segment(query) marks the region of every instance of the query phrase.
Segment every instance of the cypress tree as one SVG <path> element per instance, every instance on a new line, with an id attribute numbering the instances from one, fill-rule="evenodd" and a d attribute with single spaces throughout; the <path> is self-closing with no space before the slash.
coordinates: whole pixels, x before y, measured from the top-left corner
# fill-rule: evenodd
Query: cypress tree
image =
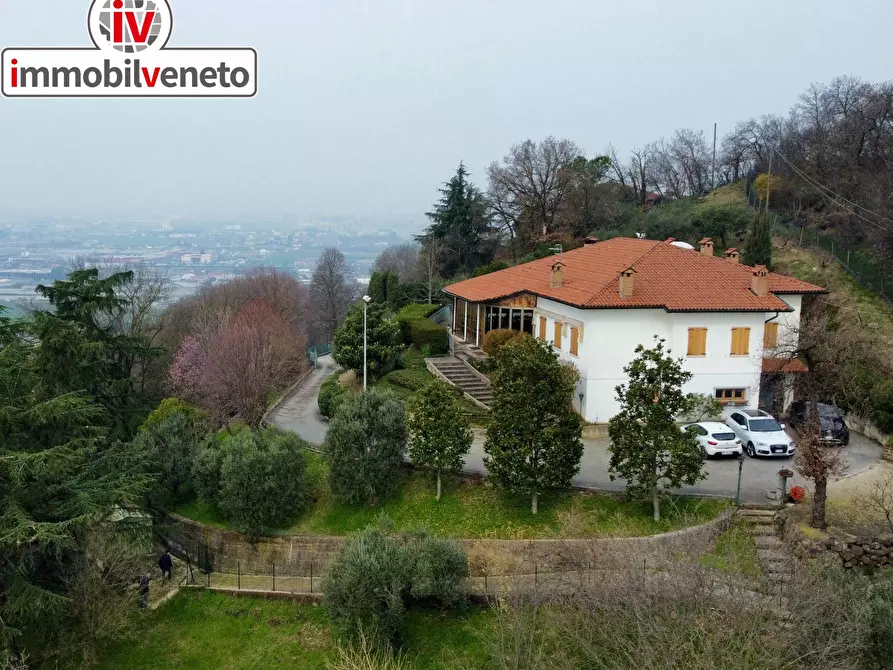
<path id="1" fill-rule="evenodd" d="M 772 247 L 771 230 L 768 215 L 758 214 L 754 218 L 745 243 L 742 259 L 745 264 L 751 266 L 763 265 L 772 270 Z"/>

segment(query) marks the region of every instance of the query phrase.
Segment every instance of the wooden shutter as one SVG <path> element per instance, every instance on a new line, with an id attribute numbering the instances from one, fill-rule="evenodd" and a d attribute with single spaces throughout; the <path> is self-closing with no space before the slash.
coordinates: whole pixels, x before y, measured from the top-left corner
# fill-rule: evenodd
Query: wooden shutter
<path id="1" fill-rule="evenodd" d="M 770 322 L 765 324 L 763 345 L 764 349 L 773 349 L 777 346 L 778 340 L 778 322 Z"/>
<path id="2" fill-rule="evenodd" d="M 554 341 L 553 343 L 556 348 L 561 349 L 562 327 L 560 321 L 555 321 L 554 326 Z"/>
<path id="3" fill-rule="evenodd" d="M 579 332 L 578 328 L 572 327 L 570 330 L 570 353 L 575 356 L 578 355 L 578 344 Z"/>
<path id="4" fill-rule="evenodd" d="M 539 340 L 544 341 L 546 340 L 547 320 L 545 316 L 539 316 Z"/>
<path id="5" fill-rule="evenodd" d="M 690 328 L 688 331 L 688 356 L 706 356 L 706 344 L 707 328 Z"/>
<path id="6" fill-rule="evenodd" d="M 749 353 L 750 328 L 745 328 L 732 328 L 732 338 L 731 355 L 748 355 Z"/>

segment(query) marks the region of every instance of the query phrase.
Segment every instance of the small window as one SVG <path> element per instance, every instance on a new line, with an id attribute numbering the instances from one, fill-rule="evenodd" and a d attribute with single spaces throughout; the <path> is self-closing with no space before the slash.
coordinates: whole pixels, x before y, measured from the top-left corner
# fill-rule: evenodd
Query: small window
<path id="1" fill-rule="evenodd" d="M 698 425 L 694 424 L 687 427 L 685 431 L 692 433 L 696 435 L 704 436 L 708 434 L 706 429 Z"/>
<path id="2" fill-rule="evenodd" d="M 571 355 L 578 356 L 578 350 L 579 330 L 575 327 L 571 327 L 570 332 L 570 346 L 569 350 Z"/>
<path id="3" fill-rule="evenodd" d="M 723 404 L 740 404 L 746 402 L 746 389 L 740 388 L 727 388 L 723 389 L 715 389 L 715 399 Z"/>
<path id="4" fill-rule="evenodd" d="M 556 348 L 561 349 L 562 329 L 562 325 L 559 321 L 555 321 L 554 326 L 554 339 L 553 343 Z"/>
<path id="5" fill-rule="evenodd" d="M 688 356 L 706 356 L 706 344 L 707 328 L 689 328 L 688 333 Z"/>
<path id="6" fill-rule="evenodd" d="M 773 349 L 777 347 L 778 339 L 778 322 L 770 322 L 765 324 L 763 345 L 764 349 Z"/>
<path id="7" fill-rule="evenodd" d="M 742 327 L 737 328 L 732 328 L 731 351 L 731 355 L 738 356 L 744 356 L 749 354 L 750 328 Z"/>
<path id="8" fill-rule="evenodd" d="M 539 337 L 538 335 L 539 340 L 544 341 L 546 340 L 547 320 L 545 316 L 540 316 L 539 319 Z"/>

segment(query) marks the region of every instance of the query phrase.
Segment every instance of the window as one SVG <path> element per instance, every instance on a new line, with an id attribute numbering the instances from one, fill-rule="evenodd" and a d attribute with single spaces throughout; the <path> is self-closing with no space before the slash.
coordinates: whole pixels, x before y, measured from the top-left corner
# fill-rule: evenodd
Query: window
<path id="1" fill-rule="evenodd" d="M 706 344 L 707 328 L 689 328 L 688 333 L 688 356 L 706 356 Z"/>
<path id="2" fill-rule="evenodd" d="M 724 389 L 715 389 L 715 399 L 723 404 L 741 404 L 746 402 L 746 389 L 740 388 L 728 388 Z"/>
<path id="3" fill-rule="evenodd" d="M 746 427 L 746 420 L 742 414 L 734 413 L 729 417 L 738 424 Z"/>
<path id="4" fill-rule="evenodd" d="M 542 341 L 546 340 L 547 319 L 543 316 L 539 316 L 539 332 L 538 339 Z"/>
<path id="5" fill-rule="evenodd" d="M 731 355 L 738 356 L 744 356 L 749 354 L 750 328 L 741 327 L 737 328 L 732 328 L 731 351 Z"/>
<path id="6" fill-rule="evenodd" d="M 570 332 L 570 346 L 569 350 L 572 355 L 576 356 L 578 355 L 578 351 L 579 329 L 575 327 L 571 327 Z"/>
<path id="7" fill-rule="evenodd" d="M 764 349 L 773 349 L 777 347 L 778 339 L 778 322 L 769 322 L 765 324 L 763 345 Z"/>
<path id="8" fill-rule="evenodd" d="M 705 436 L 708 434 L 707 430 L 697 424 L 693 424 L 686 427 L 685 431 L 701 436 Z"/>
<path id="9" fill-rule="evenodd" d="M 562 326 L 559 321 L 555 321 L 554 326 L 554 338 L 553 343 L 555 347 L 559 349 L 561 348 L 562 330 Z"/>

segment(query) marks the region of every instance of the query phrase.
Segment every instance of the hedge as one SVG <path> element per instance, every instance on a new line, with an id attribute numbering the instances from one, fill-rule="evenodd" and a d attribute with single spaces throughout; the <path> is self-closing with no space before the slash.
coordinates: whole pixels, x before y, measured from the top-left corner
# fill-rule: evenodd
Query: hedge
<path id="1" fill-rule="evenodd" d="M 432 322 L 428 321 L 428 317 L 441 308 L 440 305 L 432 304 L 410 304 L 399 310 L 395 316 L 395 320 L 400 324 L 403 343 L 408 346 L 415 344 L 420 347 L 421 345 L 415 341 L 413 332 L 414 324 L 420 323 L 434 325 Z M 424 341 L 428 337 L 436 338 L 439 336 L 429 335 L 419 335 Z M 447 347 L 439 353 L 446 353 L 448 350 L 448 336 L 446 336 Z M 437 345 L 430 345 L 433 353 Z M 421 326 L 422 330 L 427 326 Z"/>
<path id="2" fill-rule="evenodd" d="M 339 382 L 340 371 L 329 378 L 321 385 L 318 397 L 318 405 L 321 415 L 327 418 L 331 418 L 346 395 L 347 391 Z"/>
<path id="3" fill-rule="evenodd" d="M 431 355 L 436 356 L 448 353 L 449 349 L 449 336 L 446 328 L 425 319 L 410 322 L 410 343 L 416 348 L 421 351 L 427 347 Z"/>

